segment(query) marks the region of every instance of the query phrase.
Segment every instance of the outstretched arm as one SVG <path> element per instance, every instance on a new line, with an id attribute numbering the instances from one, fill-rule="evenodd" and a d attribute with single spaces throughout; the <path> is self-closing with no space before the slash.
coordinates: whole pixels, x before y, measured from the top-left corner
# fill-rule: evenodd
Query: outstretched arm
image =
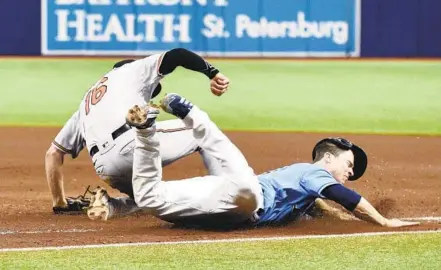
<path id="1" fill-rule="evenodd" d="M 319 198 L 315 200 L 315 205 L 324 216 L 328 216 L 347 221 L 356 220 L 360 220 L 353 215 L 342 210 L 331 206 L 322 199 Z"/>
<path id="2" fill-rule="evenodd" d="M 159 67 L 159 71 L 160 75 L 166 75 L 172 72 L 179 66 L 201 73 L 205 75 L 211 80 L 210 85 L 211 90 L 213 94 L 219 96 L 226 92 L 228 88 L 229 84 L 229 79 L 225 76 L 219 72 L 219 70 L 206 61 L 198 55 L 190 51 L 183 48 L 175 48 L 165 53 Z"/>
<path id="3" fill-rule="evenodd" d="M 399 227 L 417 225 L 421 223 L 417 222 L 404 221 L 397 219 L 389 219 L 382 216 L 367 200 L 362 197 L 358 205 L 353 211 L 354 214 L 361 219 L 373 223 L 378 224 L 382 226 L 389 227 Z"/>
<path id="4" fill-rule="evenodd" d="M 417 225 L 420 223 L 414 222 L 402 221 L 398 219 L 389 219 L 382 216 L 367 200 L 362 197 L 357 193 L 347 188 L 340 184 L 336 184 L 326 187 L 322 192 L 323 196 L 334 201 L 338 203 L 353 213 L 357 217 L 362 220 L 372 223 L 387 227 L 399 227 Z"/>
<path id="5" fill-rule="evenodd" d="M 55 147 L 55 146 L 51 145 L 49 149 L 47 150 L 45 158 L 45 168 L 47 181 L 51 192 L 52 196 L 53 207 L 67 207 L 67 202 L 64 195 L 63 178 L 62 165 L 63 167 L 64 157 L 65 153 Z"/>

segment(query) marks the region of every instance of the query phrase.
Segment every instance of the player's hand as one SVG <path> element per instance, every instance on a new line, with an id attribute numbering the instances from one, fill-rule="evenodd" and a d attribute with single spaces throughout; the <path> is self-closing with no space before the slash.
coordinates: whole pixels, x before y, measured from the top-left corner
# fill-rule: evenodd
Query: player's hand
<path id="1" fill-rule="evenodd" d="M 82 214 L 90 204 L 90 199 L 83 196 L 80 196 L 76 197 L 67 197 L 66 200 L 67 204 L 63 205 L 53 206 L 52 210 L 54 214 L 61 215 L 75 215 Z"/>
<path id="2" fill-rule="evenodd" d="M 392 228 L 401 227 L 411 226 L 415 226 L 420 224 L 420 222 L 410 221 L 405 221 L 397 219 L 388 219 L 387 218 L 386 223 L 384 226 Z"/>
<path id="3" fill-rule="evenodd" d="M 63 198 L 62 197 L 62 201 L 55 204 L 53 204 L 53 209 L 63 209 L 68 208 L 68 204 L 66 200 Z"/>
<path id="4" fill-rule="evenodd" d="M 218 73 L 210 82 L 210 88 L 212 93 L 217 96 L 221 96 L 223 94 L 228 90 L 230 79 L 221 73 Z"/>

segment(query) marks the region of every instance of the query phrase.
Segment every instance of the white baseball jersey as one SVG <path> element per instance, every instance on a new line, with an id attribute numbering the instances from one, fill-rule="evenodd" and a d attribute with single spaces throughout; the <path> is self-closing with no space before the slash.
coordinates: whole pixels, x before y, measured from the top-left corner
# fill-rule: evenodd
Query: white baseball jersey
<path id="1" fill-rule="evenodd" d="M 91 156 L 97 174 L 111 186 L 132 197 L 132 173 L 133 153 L 135 133 L 125 125 L 125 117 L 129 109 L 135 104 L 140 105 L 146 104 L 150 99 L 153 92 L 162 77 L 158 72 L 161 59 L 161 55 L 157 54 L 125 65 L 109 72 L 88 91 L 81 102 L 79 109 L 74 113 L 53 141 L 53 145 L 62 151 L 76 158 L 82 149 L 86 146 Z M 200 149 L 192 135 L 192 130 L 185 127 L 182 121 L 177 119 L 159 122 L 157 124 L 158 134 L 161 141 L 161 150 L 162 166 L 167 165 Z M 210 173 L 216 174 L 219 166 L 218 161 L 201 151 L 204 163 Z"/>

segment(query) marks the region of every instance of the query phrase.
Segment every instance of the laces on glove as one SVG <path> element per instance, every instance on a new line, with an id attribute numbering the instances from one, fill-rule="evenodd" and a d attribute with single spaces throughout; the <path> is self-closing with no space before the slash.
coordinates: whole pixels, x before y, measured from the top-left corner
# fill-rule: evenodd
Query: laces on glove
<path id="1" fill-rule="evenodd" d="M 66 207 L 61 207 L 57 206 L 52 208 L 55 215 L 56 214 L 60 214 L 77 215 L 83 214 L 87 209 L 91 203 L 91 199 L 85 196 L 89 193 L 93 195 L 93 192 L 90 191 L 90 185 L 89 185 L 83 194 L 76 197 L 66 197 L 67 205 Z"/>

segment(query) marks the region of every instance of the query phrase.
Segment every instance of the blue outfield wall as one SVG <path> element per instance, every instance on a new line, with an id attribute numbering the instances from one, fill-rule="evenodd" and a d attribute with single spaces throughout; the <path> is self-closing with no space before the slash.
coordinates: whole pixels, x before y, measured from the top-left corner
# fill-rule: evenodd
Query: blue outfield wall
<path id="1" fill-rule="evenodd" d="M 441 57 L 441 0 L 250 0 L 244 1 L 234 0 L 21 0 L 1 0 L 0 5 L 0 54 L 9 55 L 113 55 L 132 54 L 143 55 L 180 46 L 211 56 L 317 56 L 408 57 Z"/>
<path id="2" fill-rule="evenodd" d="M 40 41 L 41 33 L 40 25 L 41 15 L 40 9 L 41 5 L 40 0 L 0 0 L 0 55 L 40 55 L 41 51 Z"/>
<path id="3" fill-rule="evenodd" d="M 361 47 L 361 55 L 367 57 L 441 57 L 441 0 L 362 0 L 362 24 Z"/>

